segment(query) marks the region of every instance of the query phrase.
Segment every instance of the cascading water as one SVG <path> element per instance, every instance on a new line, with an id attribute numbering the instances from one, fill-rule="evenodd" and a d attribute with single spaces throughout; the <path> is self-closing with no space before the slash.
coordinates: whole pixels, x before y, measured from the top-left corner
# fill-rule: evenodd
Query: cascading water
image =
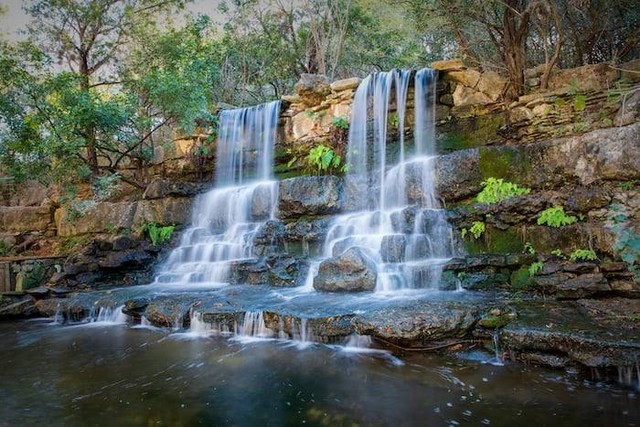
<path id="1" fill-rule="evenodd" d="M 199 197 L 194 208 L 192 226 L 184 232 L 180 245 L 172 252 L 156 278 L 156 283 L 162 284 L 204 287 L 224 285 L 228 278 L 230 265 L 234 261 L 250 258 L 254 255 L 252 242 L 255 234 L 266 221 L 275 217 L 277 197 L 277 182 L 273 180 L 273 148 L 275 144 L 280 107 L 280 100 L 252 107 L 222 111 L 220 115 L 219 134 L 217 145 L 215 187 L 207 193 Z"/>
<path id="2" fill-rule="evenodd" d="M 444 264 L 454 253 L 453 233 L 440 208 L 435 192 L 433 167 L 435 156 L 434 140 L 435 130 L 434 114 L 436 73 L 430 69 L 423 69 L 413 75 L 409 70 L 398 70 L 373 74 L 364 79 L 356 91 L 351 119 L 347 155 L 349 170 L 346 179 L 346 196 L 351 208 L 359 211 L 340 216 L 333 221 L 324 244 L 323 257 L 337 256 L 349 247 L 357 246 L 368 252 L 377 264 L 377 291 L 388 291 L 413 288 L 437 288 Z M 414 140 L 412 145 L 405 141 L 405 128 L 409 95 L 409 83 L 414 80 Z M 390 125 L 396 128 L 397 140 L 389 140 Z"/>

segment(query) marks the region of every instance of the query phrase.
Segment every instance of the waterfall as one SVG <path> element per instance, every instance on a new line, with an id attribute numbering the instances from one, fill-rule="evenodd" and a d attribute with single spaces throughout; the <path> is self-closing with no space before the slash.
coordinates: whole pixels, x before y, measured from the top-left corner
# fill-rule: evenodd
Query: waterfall
<path id="1" fill-rule="evenodd" d="M 179 247 L 173 250 L 156 277 L 155 284 L 204 287 L 224 285 L 228 279 L 231 262 L 253 258 L 253 238 L 259 229 L 267 220 L 275 218 L 277 202 L 277 183 L 273 178 L 273 152 L 277 134 L 277 127 L 280 110 L 280 100 L 252 107 L 221 111 L 220 115 L 216 159 L 215 188 L 197 198 L 194 208 L 191 227 L 183 233 Z"/>
<path id="2" fill-rule="evenodd" d="M 356 91 L 352 111 L 347 152 L 348 173 L 345 180 L 346 198 L 350 207 L 358 211 L 338 216 L 331 225 L 323 247 L 323 257 L 337 256 L 350 247 L 357 246 L 373 250 L 377 265 L 377 291 L 389 291 L 412 288 L 437 288 L 444 265 L 454 254 L 453 234 L 438 201 L 434 186 L 435 124 L 434 120 L 436 72 L 430 69 L 422 69 L 414 74 L 406 70 L 395 70 L 373 74 L 364 79 Z M 407 121 L 408 88 L 412 79 L 414 86 L 414 142 L 404 141 Z M 391 139 L 389 130 L 394 130 L 397 137 Z"/>

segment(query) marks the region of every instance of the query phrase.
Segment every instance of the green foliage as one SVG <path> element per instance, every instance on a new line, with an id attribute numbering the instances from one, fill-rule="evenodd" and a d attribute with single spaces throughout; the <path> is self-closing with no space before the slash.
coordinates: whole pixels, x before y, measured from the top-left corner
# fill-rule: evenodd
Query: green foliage
<path id="1" fill-rule="evenodd" d="M 574 111 L 579 112 L 584 111 L 586 107 L 586 97 L 583 95 L 579 94 L 574 97 L 573 106 Z"/>
<path id="2" fill-rule="evenodd" d="M 306 162 L 309 169 L 311 169 L 312 173 L 319 174 L 325 174 L 333 172 L 346 172 L 346 165 L 342 163 L 342 158 L 333 149 L 322 144 L 320 144 L 310 150 L 306 158 Z"/>
<path id="3" fill-rule="evenodd" d="M 154 246 L 164 243 L 170 240 L 173 233 L 175 229 L 175 225 L 167 226 L 159 226 L 154 223 L 148 223 L 143 226 L 143 232 L 146 231 L 151 241 Z"/>
<path id="4" fill-rule="evenodd" d="M 486 226 L 484 222 L 478 221 L 474 221 L 469 229 L 463 228 L 461 231 L 462 238 L 465 238 L 468 233 L 472 233 L 471 234 L 476 240 L 485 232 L 486 228 Z"/>
<path id="5" fill-rule="evenodd" d="M 333 127 L 340 129 L 347 130 L 349 127 L 349 121 L 344 117 L 340 116 L 336 116 L 332 118 L 332 123 Z"/>
<path id="6" fill-rule="evenodd" d="M 575 223 L 578 219 L 577 217 L 565 214 L 563 206 L 554 206 L 543 211 L 538 215 L 537 222 L 538 225 L 546 225 L 557 228 Z"/>
<path id="7" fill-rule="evenodd" d="M 556 257 L 561 259 L 565 259 L 566 257 L 563 252 L 559 249 L 555 249 L 551 251 L 551 254 Z"/>
<path id="8" fill-rule="evenodd" d="M 491 177 L 481 183 L 482 190 L 476 197 L 477 202 L 490 203 L 494 203 L 516 196 L 528 194 L 531 190 L 527 188 L 519 187 L 518 185 L 508 182 L 506 182 L 502 179 L 498 179 Z"/>
<path id="9" fill-rule="evenodd" d="M 542 261 L 535 261 L 529 266 L 527 270 L 531 278 L 541 271 L 544 267 L 544 262 Z"/>
<path id="10" fill-rule="evenodd" d="M 529 242 L 525 242 L 524 248 L 524 252 L 532 255 L 536 254 L 536 251 L 532 244 Z"/>
<path id="11" fill-rule="evenodd" d="M 594 250 L 588 249 L 577 249 L 570 254 L 570 259 L 573 261 L 590 261 L 597 260 L 598 258 Z"/>

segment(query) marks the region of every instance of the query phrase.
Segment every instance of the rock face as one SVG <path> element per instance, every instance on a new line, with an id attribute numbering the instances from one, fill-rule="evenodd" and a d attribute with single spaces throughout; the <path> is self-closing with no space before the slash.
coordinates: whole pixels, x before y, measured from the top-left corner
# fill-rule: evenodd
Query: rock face
<path id="1" fill-rule="evenodd" d="M 189 222 L 191 217 L 192 199 L 185 197 L 176 198 L 172 197 L 166 197 L 161 199 L 143 200 L 135 202 L 125 202 L 113 203 L 105 202 L 97 203 L 81 213 L 74 212 L 72 208 L 64 207 L 57 210 L 55 214 L 56 227 L 60 236 L 72 236 L 84 234 L 111 233 L 118 231 L 138 229 L 147 223 L 155 223 L 159 225 L 181 225 Z"/>
<path id="2" fill-rule="evenodd" d="M 280 183 L 279 196 L 279 206 L 280 216 L 284 218 L 289 218 L 304 215 L 320 215 L 331 214 L 339 212 L 341 208 L 342 180 L 334 176 L 311 176 L 307 177 L 299 177 L 282 180 Z"/>
<path id="3" fill-rule="evenodd" d="M 365 253 L 361 248 L 353 247 L 348 249 L 340 255 L 327 259 L 320 264 L 317 276 L 314 279 L 313 285 L 315 289 L 320 290 L 334 292 L 345 292 L 370 291 L 374 289 L 376 285 L 376 266 L 370 256 Z"/>
<path id="4" fill-rule="evenodd" d="M 309 74 L 302 74 L 299 81 L 294 85 L 294 89 L 302 102 L 308 106 L 312 106 L 319 105 L 331 92 L 331 88 L 327 77 L 323 75 Z"/>
<path id="5" fill-rule="evenodd" d="M 22 232 L 45 231 L 52 226 L 52 213 L 50 208 L 46 206 L 38 206 L 22 207 L 19 206 L 15 207 L 0 207 L 0 229 L 4 232 Z"/>

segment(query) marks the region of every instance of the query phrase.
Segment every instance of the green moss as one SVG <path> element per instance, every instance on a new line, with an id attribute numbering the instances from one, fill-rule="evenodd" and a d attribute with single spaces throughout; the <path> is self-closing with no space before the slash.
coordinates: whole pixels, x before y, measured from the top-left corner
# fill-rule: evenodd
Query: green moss
<path id="1" fill-rule="evenodd" d="M 504 230 L 497 229 L 487 225 L 485 233 L 485 237 L 477 240 L 473 239 L 464 239 L 463 242 L 465 249 L 469 254 L 490 253 L 502 254 L 513 253 L 520 253 L 524 250 L 524 245 L 520 236 L 516 229 Z"/>
<path id="2" fill-rule="evenodd" d="M 528 266 L 522 266 L 521 268 L 513 272 L 511 276 L 511 286 L 516 290 L 520 290 L 528 288 L 533 284 L 532 276 L 530 274 Z"/>
<path id="3" fill-rule="evenodd" d="M 478 147 L 504 140 L 499 133 L 506 123 L 504 114 L 500 113 L 498 114 L 482 114 L 477 116 L 460 118 L 455 118 L 446 124 L 438 128 L 438 134 L 441 135 L 437 143 L 439 152 L 446 153 L 458 150 Z"/>
<path id="4" fill-rule="evenodd" d="M 483 180 L 491 177 L 507 179 L 511 181 L 518 181 L 513 179 L 518 170 L 518 162 L 520 159 L 519 151 L 515 148 L 507 147 L 493 148 L 495 147 L 481 147 L 479 153 L 479 165 Z"/>

